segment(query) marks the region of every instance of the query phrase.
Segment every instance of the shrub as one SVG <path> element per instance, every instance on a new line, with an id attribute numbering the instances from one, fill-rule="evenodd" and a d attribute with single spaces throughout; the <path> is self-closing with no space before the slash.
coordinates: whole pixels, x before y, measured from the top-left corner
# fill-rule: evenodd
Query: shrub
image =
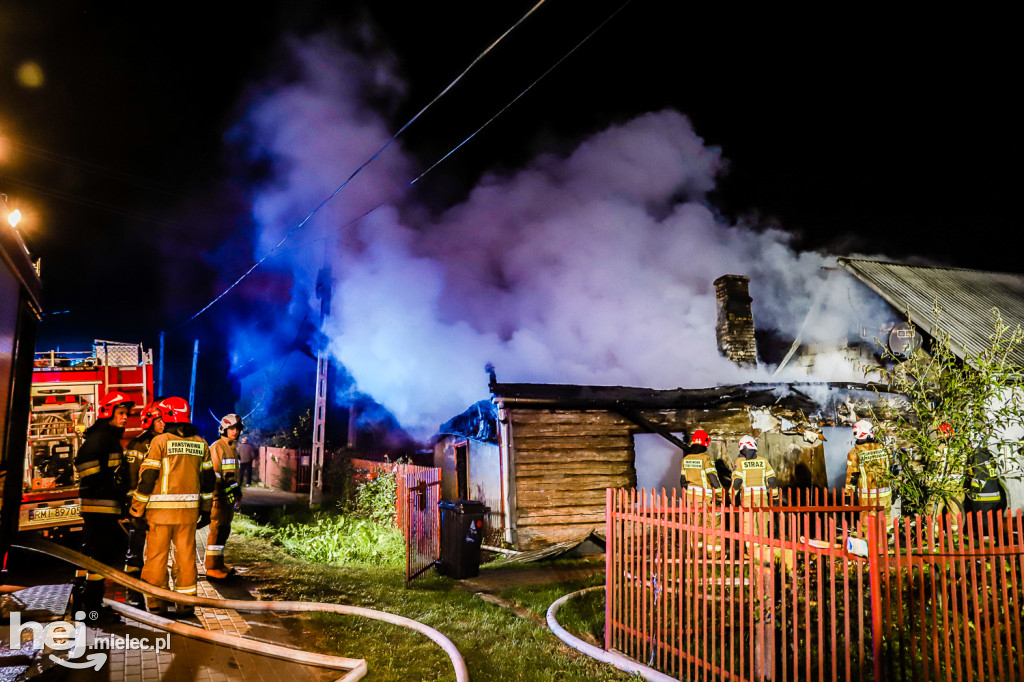
<path id="1" fill-rule="evenodd" d="M 396 521 L 396 505 L 397 481 L 394 473 L 381 473 L 371 474 L 359 484 L 357 489 L 356 510 L 357 514 L 376 523 L 394 525 Z"/>

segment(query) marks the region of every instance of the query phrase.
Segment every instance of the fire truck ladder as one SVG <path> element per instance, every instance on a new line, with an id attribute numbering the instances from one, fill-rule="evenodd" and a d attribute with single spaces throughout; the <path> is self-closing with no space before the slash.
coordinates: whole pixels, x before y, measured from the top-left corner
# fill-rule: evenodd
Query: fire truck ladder
<path id="1" fill-rule="evenodd" d="M 152 365 L 152 351 L 146 351 L 141 344 L 133 344 L 100 340 L 94 340 L 93 344 L 94 354 L 97 359 L 102 362 L 104 369 L 104 383 L 108 391 L 119 389 L 135 389 L 140 391 L 142 395 L 142 403 L 135 407 L 141 411 L 150 401 L 148 391 L 146 365 Z M 111 383 L 110 371 L 112 367 L 123 369 L 140 368 L 140 383 Z"/>

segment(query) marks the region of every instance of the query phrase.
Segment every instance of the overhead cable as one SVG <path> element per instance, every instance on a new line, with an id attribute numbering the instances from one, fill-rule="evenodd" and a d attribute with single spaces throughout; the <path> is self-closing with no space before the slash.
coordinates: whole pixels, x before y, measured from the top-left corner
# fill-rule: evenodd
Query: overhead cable
<path id="1" fill-rule="evenodd" d="M 317 212 L 340 192 L 357 175 L 383 152 L 415 121 L 433 105 L 451 90 L 465 75 L 506 37 L 548 0 L 539 0 L 525 14 L 489 45 L 453 80 L 437 95 L 403 125 L 368 159 L 351 173 L 340 186 L 324 199 L 301 221 L 290 230 L 281 240 L 225 290 L 190 318 L 186 323 L 194 320 L 215 304 L 272 255 L 295 232 L 304 226 Z"/>

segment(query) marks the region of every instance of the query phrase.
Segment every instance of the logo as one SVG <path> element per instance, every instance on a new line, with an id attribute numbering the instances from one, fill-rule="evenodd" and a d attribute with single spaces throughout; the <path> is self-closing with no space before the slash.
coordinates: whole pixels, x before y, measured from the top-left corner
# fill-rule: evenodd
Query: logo
<path id="1" fill-rule="evenodd" d="M 10 637 L 11 645 L 20 644 L 28 633 L 31 633 L 33 648 L 37 650 L 47 649 L 58 652 L 67 652 L 66 659 L 49 653 L 50 660 L 66 668 L 78 669 L 94 668 L 98 672 L 108 659 L 108 654 L 100 651 L 88 654 L 82 659 L 87 648 L 111 650 L 149 650 L 164 651 L 170 648 L 170 634 L 150 640 L 146 637 L 139 638 L 128 635 L 121 637 L 112 634 L 94 637 L 92 644 L 87 644 L 85 619 L 86 615 L 82 610 L 74 614 L 75 621 L 56 621 L 45 624 L 32 621 L 21 622 L 21 613 L 13 611 L 10 615 Z"/>

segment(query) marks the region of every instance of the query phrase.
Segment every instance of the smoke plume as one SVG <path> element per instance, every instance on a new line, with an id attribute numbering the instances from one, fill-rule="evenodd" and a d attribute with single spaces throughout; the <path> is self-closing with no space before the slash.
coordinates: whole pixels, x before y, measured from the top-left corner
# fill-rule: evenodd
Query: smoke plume
<path id="1" fill-rule="evenodd" d="M 714 279 L 728 273 L 749 275 L 755 324 L 795 338 L 812 303 L 819 302 L 821 311 L 803 331 L 805 340 L 847 339 L 871 303 L 845 276 L 822 270 L 835 264 L 827 255 L 795 251 L 786 231 L 724 221 L 707 198 L 726 165 L 721 150 L 705 144 L 684 114 L 665 109 L 612 125 L 580 142 L 567 154 L 541 154 L 515 172 L 485 175 L 462 202 L 437 214 L 403 199 L 346 224 L 403 185 L 426 166 L 395 142 L 272 258 L 268 266 L 292 277 L 292 302 L 282 319 L 318 318 L 320 305 L 313 292 L 318 269 L 330 265 L 334 283 L 332 306 L 324 330 L 333 360 L 344 365 L 360 390 L 385 405 L 410 432 L 422 436 L 487 394 L 484 364 L 494 362 L 500 381 L 635 385 L 659 388 L 694 387 L 770 378 L 768 369 L 742 371 L 719 355 L 716 345 Z M 255 253 L 264 253 L 390 137 L 389 126 L 367 102 L 401 96 L 402 88 L 387 59 L 355 55 L 323 37 L 291 46 L 300 77 L 259 97 L 241 124 L 255 157 L 272 159 L 273 176 L 255 200 Z M 294 334 L 295 323 L 262 328 L 261 335 Z M 830 380 L 855 378 L 853 366 L 838 364 Z M 265 347 L 288 346 L 278 338 Z M 251 337 L 244 355 L 254 353 Z M 530 125 L 518 119 L 505 125 Z"/>

